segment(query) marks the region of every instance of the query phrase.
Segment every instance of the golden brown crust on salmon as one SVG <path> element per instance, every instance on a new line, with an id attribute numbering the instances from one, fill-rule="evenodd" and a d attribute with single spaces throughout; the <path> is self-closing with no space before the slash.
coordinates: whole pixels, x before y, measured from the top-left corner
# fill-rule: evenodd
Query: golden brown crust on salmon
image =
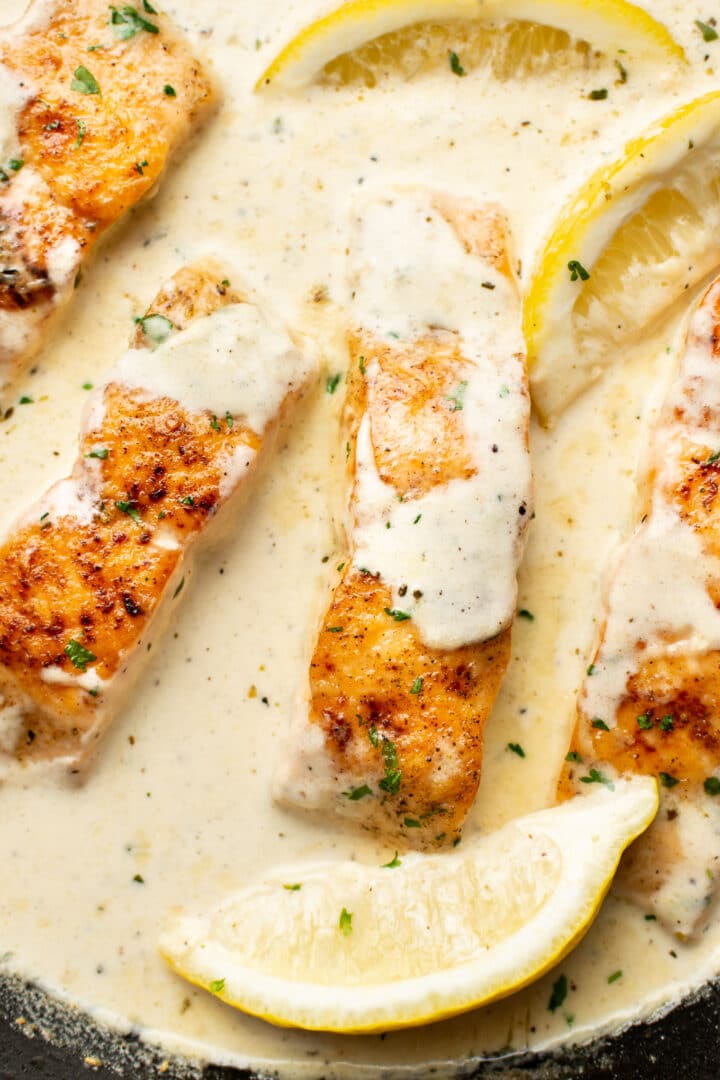
<path id="1" fill-rule="evenodd" d="M 298 726 L 294 736 L 308 745 L 295 756 L 291 752 L 278 781 L 282 800 L 302 806 L 308 787 L 329 782 L 330 794 L 321 807 L 345 812 L 352 807 L 355 819 L 400 845 L 433 847 L 456 843 L 480 783 L 484 727 L 510 659 L 511 633 L 509 626 L 492 638 L 450 649 L 427 647 L 414 620 L 393 606 L 393 590 L 373 568 L 354 565 L 352 535 L 339 580 L 324 616 L 311 660 L 305 736 Z M 345 410 L 349 482 L 357 498 L 358 434 L 362 422 L 370 426 L 374 463 L 379 479 L 392 488 L 397 499 L 408 503 L 456 481 L 466 481 L 478 473 L 466 420 L 455 395 L 473 367 L 457 332 L 433 328 L 409 340 L 387 342 L 363 327 L 349 332 L 349 369 Z M 459 237 L 466 251 L 478 255 L 514 283 L 507 255 L 508 241 L 505 221 L 498 213 L 437 196 L 432 202 Z M 315 791 L 305 805 L 320 805 Z"/>
<path id="2" fill-rule="evenodd" d="M 33 13 L 0 39 L 0 64 L 17 79 L 23 103 L 18 116 L 18 146 L 14 169 L 0 161 L 6 179 L 0 186 L 0 263 L 5 269 L 0 282 L 0 364 L 3 383 L 13 377 L 14 367 L 37 347 L 45 319 L 70 296 L 77 270 L 99 237 L 156 184 L 174 150 L 182 143 L 215 96 L 206 75 L 166 16 L 127 5 L 115 8 L 99 0 L 57 0 L 33 19 Z"/>
<path id="3" fill-rule="evenodd" d="M 280 415 L 274 417 L 265 430 L 255 431 L 242 417 L 191 410 L 170 397 L 150 395 L 113 380 L 113 374 L 88 411 L 102 416 L 87 425 L 72 478 L 57 485 L 0 547 L 0 687 L 7 730 L 1 744 L 7 755 L 21 761 L 63 758 L 75 767 L 87 755 L 127 691 L 118 680 L 137 668 L 158 629 L 156 619 L 161 606 L 173 605 L 183 588 L 187 552 L 218 510 L 244 482 Z M 179 335 L 190 322 L 245 301 L 210 270 L 186 267 L 158 296 L 147 313 L 163 313 Z M 228 480 L 230 463 L 238 453 L 247 457 L 247 469 Z M 79 508 L 66 508 L 67 499 L 53 497 L 58 490 L 80 500 Z M 152 353 L 141 333 L 136 343 L 152 363 Z"/>

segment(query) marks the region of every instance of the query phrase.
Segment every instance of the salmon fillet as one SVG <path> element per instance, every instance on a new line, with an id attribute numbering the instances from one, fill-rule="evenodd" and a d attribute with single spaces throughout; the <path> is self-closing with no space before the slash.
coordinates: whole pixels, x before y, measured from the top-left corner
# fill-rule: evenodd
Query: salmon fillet
<path id="1" fill-rule="evenodd" d="M 141 199 L 156 184 L 171 154 L 185 139 L 213 99 L 213 91 L 201 67 L 170 22 L 149 3 L 112 6 L 101 0 L 35 0 L 25 18 L 0 36 L 0 392 L 8 387 L 23 363 L 41 345 L 50 317 L 69 300 L 81 265 L 102 233 Z"/>
<path id="2" fill-rule="evenodd" d="M 679 371 L 665 401 L 652 438 L 647 474 L 641 477 L 642 502 L 638 527 L 620 553 L 611 575 L 599 643 L 580 693 L 576 730 L 560 784 L 561 797 L 571 794 L 583 783 L 611 783 L 616 772 L 658 776 L 662 796 L 660 813 L 648 833 L 630 849 L 617 882 L 620 890 L 652 912 L 682 938 L 698 929 L 715 892 L 720 860 L 720 499 L 720 278 L 707 291 L 691 319 Z"/>
<path id="3" fill-rule="evenodd" d="M 134 343 L 87 405 L 75 470 L 29 510 L 0 547 L 0 767 L 60 759 L 74 771 L 88 758 L 104 728 L 122 705 L 130 685 L 163 627 L 163 616 L 175 611 L 189 573 L 188 557 L 214 517 L 246 482 L 279 420 L 308 377 L 309 368 L 284 331 L 274 326 L 253 302 L 247 300 L 211 269 L 192 267 L 178 272 L 137 325 Z"/>
<path id="4" fill-rule="evenodd" d="M 532 507 L 528 444 L 529 408 L 517 286 L 509 263 L 507 226 L 499 210 L 416 191 L 371 202 L 360 217 L 351 253 L 353 297 L 344 419 L 350 495 L 346 529 L 347 551 L 337 569 L 340 576 L 323 616 L 291 732 L 291 745 L 276 777 L 276 797 L 287 805 L 340 813 L 404 846 L 433 847 L 456 842 L 480 782 L 484 727 L 509 661 L 518 564 Z"/>

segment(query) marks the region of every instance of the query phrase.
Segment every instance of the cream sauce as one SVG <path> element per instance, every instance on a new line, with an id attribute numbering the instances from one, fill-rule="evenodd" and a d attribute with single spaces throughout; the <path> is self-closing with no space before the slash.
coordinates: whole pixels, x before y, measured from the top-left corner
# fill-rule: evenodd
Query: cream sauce
<path id="1" fill-rule="evenodd" d="M 338 823 L 317 824 L 272 806 L 270 781 L 298 683 L 306 671 L 308 614 L 325 604 L 338 546 L 332 516 L 340 514 L 339 481 L 345 465 L 336 425 L 341 394 L 327 395 L 323 382 L 300 410 L 228 537 L 202 557 L 162 649 L 158 648 L 83 787 L 11 784 L 0 788 L 0 953 L 3 967 L 35 977 L 121 1026 L 140 1024 L 164 1042 L 221 1060 L 279 1067 L 289 1077 L 345 1076 L 397 1066 L 426 1076 L 429 1063 L 451 1062 L 507 1048 L 543 1047 L 614 1026 L 660 1007 L 720 969 L 720 922 L 714 917 L 698 944 L 681 946 L 641 911 L 611 894 L 587 938 L 560 966 L 571 987 L 563 1007 L 551 1013 L 547 1005 L 556 971 L 502 1003 L 422 1030 L 353 1039 L 277 1030 L 236 1013 L 170 974 L 156 952 L 158 934 L 168 907 L 204 910 L 258 871 L 303 859 L 392 856 Z M 157 198 L 142 205 L 104 241 L 51 341 L 18 392 L 33 398 L 0 426 L 0 527 L 70 470 L 88 383 L 100 384 L 146 304 L 180 264 L 213 254 L 256 288 L 288 324 L 318 341 L 329 373 L 340 370 L 348 221 L 354 194 L 372 182 L 422 184 L 505 206 L 515 235 L 525 280 L 538 246 L 569 192 L 649 121 L 720 81 L 720 43 L 704 43 L 682 0 L 647 0 L 689 50 L 690 69 L 662 80 L 628 56 L 628 82 L 615 87 L 616 71 L 548 75 L 520 89 L 475 73 L 459 79 L 446 69 L 390 90 L 338 92 L 312 89 L 292 98 L 252 96 L 252 85 L 283 40 L 330 4 L 319 0 L 170 1 L 168 9 L 212 62 L 226 94 L 224 108 L 164 180 Z M 625 354 L 625 363 L 580 400 L 551 433 L 533 430 L 536 513 L 521 574 L 518 605 L 535 616 L 516 622 L 512 665 L 487 730 L 484 777 L 470 827 L 487 830 L 550 803 L 574 721 L 574 703 L 594 638 L 608 553 L 634 522 L 635 462 L 647 439 L 645 404 L 652 387 L 672 373 L 671 328 Z M 606 102 L 586 97 L 598 84 L 610 87 Z M 0 0 L 8 22 L 17 12 L 17 0 Z M 510 740 L 524 746 L 524 760 L 506 749 Z"/>
<path id="2" fill-rule="evenodd" d="M 455 648 L 495 636 L 512 621 L 517 593 L 516 574 L 532 509 L 530 463 L 526 442 L 529 404 L 524 383 L 524 349 L 520 328 L 520 306 L 516 287 L 486 260 L 467 252 L 448 222 L 431 206 L 429 194 L 406 192 L 370 202 L 359 219 L 357 251 L 351 250 L 353 297 L 350 316 L 354 325 L 377 338 L 409 343 L 436 328 L 458 334 L 459 347 L 467 361 L 458 378 L 455 400 L 472 454 L 476 475 L 437 487 L 420 498 L 399 502 L 397 492 L 379 478 L 375 461 L 369 412 L 361 421 L 357 442 L 357 478 L 351 506 L 354 564 L 378 574 L 393 589 L 393 606 L 411 614 L 422 640 L 432 648 Z M 371 403 L 379 370 L 376 360 L 367 365 L 366 378 Z"/>

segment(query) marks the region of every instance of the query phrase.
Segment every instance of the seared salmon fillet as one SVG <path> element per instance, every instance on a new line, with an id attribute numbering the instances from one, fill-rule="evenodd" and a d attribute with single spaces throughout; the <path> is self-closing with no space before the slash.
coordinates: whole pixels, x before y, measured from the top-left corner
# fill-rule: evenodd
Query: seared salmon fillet
<path id="1" fill-rule="evenodd" d="M 720 494 L 720 278 L 707 291 L 690 320 L 681 366 L 662 409 L 652 439 L 647 473 L 639 480 L 643 496 L 638 527 L 619 554 L 610 579 L 599 643 L 580 694 L 576 729 L 559 790 L 564 797 L 584 783 L 611 783 L 615 772 L 650 774 L 660 779 L 662 807 L 653 827 L 629 850 L 618 885 L 680 936 L 690 935 L 699 925 L 715 890 L 720 866 Z"/>
<path id="2" fill-rule="evenodd" d="M 218 512 L 245 483 L 284 411 L 305 382 L 310 369 L 285 332 L 211 269 L 190 267 L 178 272 L 138 323 L 133 347 L 121 358 L 88 403 L 73 475 L 55 485 L 21 520 L 0 548 L 0 766 L 60 759 L 75 771 L 89 755 L 106 725 L 121 706 L 129 685 L 162 628 L 162 614 L 174 611 L 188 577 L 190 553 Z"/>
<path id="3" fill-rule="evenodd" d="M 185 139 L 213 99 L 213 90 L 201 67 L 169 20 L 149 4 L 111 6 L 102 0 L 36 0 L 24 18 L 0 36 L 0 392 L 10 384 L 22 363 L 40 346 L 49 318 L 70 298 L 79 269 L 99 236 L 155 186 L 171 154 Z"/>
<path id="4" fill-rule="evenodd" d="M 528 442 L 529 407 L 517 285 L 509 262 L 507 226 L 499 210 L 424 192 L 399 193 L 371 202 L 359 217 L 351 253 L 353 291 L 345 416 L 350 494 L 346 528 L 347 550 L 337 568 L 340 575 L 321 623 L 291 734 L 292 744 L 277 776 L 277 797 L 286 804 L 341 813 L 401 844 L 418 848 L 456 842 L 480 782 L 484 727 L 508 664 L 516 599 L 516 572 L 532 507 Z"/>

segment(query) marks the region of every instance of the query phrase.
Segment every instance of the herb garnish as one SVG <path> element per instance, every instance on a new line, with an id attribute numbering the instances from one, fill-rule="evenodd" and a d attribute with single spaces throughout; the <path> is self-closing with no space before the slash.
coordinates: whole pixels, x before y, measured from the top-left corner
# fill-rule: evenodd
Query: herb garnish
<path id="1" fill-rule="evenodd" d="M 88 95 L 96 95 L 100 94 L 100 88 L 98 82 L 89 70 L 85 66 L 81 65 L 76 68 L 71 84 L 71 90 Z"/>
<path id="2" fill-rule="evenodd" d="M 459 383 L 455 391 L 451 394 L 446 396 L 446 400 L 453 402 L 453 406 L 452 411 L 461 411 L 464 407 L 464 401 L 468 383 L 465 379 Z"/>
<path id="3" fill-rule="evenodd" d="M 398 793 L 400 787 L 402 776 L 402 771 L 399 767 L 397 751 L 395 743 L 391 740 L 383 739 L 381 745 L 381 752 L 383 757 L 385 768 L 385 776 L 379 781 L 379 787 L 389 794 L 394 795 Z"/>
<path id="4" fill-rule="evenodd" d="M 130 40 L 139 33 L 143 31 L 153 34 L 159 34 L 159 27 L 143 17 L 136 8 L 125 4 L 121 9 L 111 6 L 110 24 L 114 35 L 120 40 Z"/>
<path id="5" fill-rule="evenodd" d="M 621 978 L 623 973 L 622 970 L 617 970 L 610 975 L 607 980 L 608 984 L 612 984 Z"/>
<path id="6" fill-rule="evenodd" d="M 326 392 L 331 395 L 334 394 L 341 380 L 341 373 L 337 373 L 328 377 L 326 381 Z"/>
<path id="7" fill-rule="evenodd" d="M 570 260 L 567 265 L 571 276 L 571 281 L 581 280 L 586 281 L 590 278 L 590 274 L 584 266 L 577 260 Z"/>
<path id="8" fill-rule="evenodd" d="M 351 801 L 358 801 L 368 795 L 372 795 L 372 789 L 366 784 L 343 793 L 344 797 Z"/>
<path id="9" fill-rule="evenodd" d="M 659 772 L 659 777 L 664 787 L 671 788 L 675 786 L 680 782 L 677 778 L 666 772 Z"/>
<path id="10" fill-rule="evenodd" d="M 352 931 L 352 913 L 348 912 L 344 906 L 340 914 L 338 925 L 340 930 L 345 936 L 349 936 Z"/>
<path id="11" fill-rule="evenodd" d="M 566 1000 L 568 989 L 567 978 L 563 973 L 556 981 L 553 985 L 551 995 L 548 1004 L 548 1010 L 554 1013 Z"/>
<path id="12" fill-rule="evenodd" d="M 598 783 L 606 785 L 612 790 L 614 790 L 614 784 L 607 778 L 596 768 L 591 768 L 588 775 L 580 778 L 580 782 L 588 784 L 593 783 Z"/>
<path id="13" fill-rule="evenodd" d="M 605 721 L 598 717 L 594 717 L 592 721 L 592 727 L 601 730 L 606 731 L 610 730 L 608 726 Z"/>
<path id="14" fill-rule="evenodd" d="M 130 501 L 120 500 L 115 503 L 116 508 L 121 512 L 128 515 L 136 524 L 142 524 L 142 518 L 137 508 L 133 506 Z"/>
<path id="15" fill-rule="evenodd" d="M 565 762 L 571 762 L 582 763 L 583 760 L 580 754 L 576 751 L 569 751 L 565 757 Z"/>
<path id="16" fill-rule="evenodd" d="M 642 714 L 637 717 L 637 721 L 638 727 L 644 730 L 649 730 L 654 727 L 653 721 L 648 714 Z"/>
<path id="17" fill-rule="evenodd" d="M 173 86 L 169 84 L 165 84 L 163 91 L 166 96 L 175 98 L 177 95 L 176 91 Z"/>
<path id="18" fill-rule="evenodd" d="M 522 758 L 525 758 L 525 751 L 519 743 L 507 743 L 507 749 Z"/>
<path id="19" fill-rule="evenodd" d="M 410 693 L 414 695 L 418 695 L 422 691 L 423 685 L 423 678 L 419 676 L 415 678 L 415 679 L 410 689 Z"/>
<path id="20" fill-rule="evenodd" d="M 103 447 L 99 447 L 92 450 L 92 451 L 85 455 L 88 458 L 93 458 L 101 460 L 106 460 L 109 454 L 109 450 Z"/>
<path id="21" fill-rule="evenodd" d="M 720 779 L 714 775 L 705 779 L 703 786 L 705 791 L 708 795 L 715 796 L 720 794 Z"/>
<path id="22" fill-rule="evenodd" d="M 518 616 L 523 618 L 529 621 L 534 621 L 535 617 L 533 613 L 527 609 L 520 609 L 518 612 Z"/>
<path id="23" fill-rule="evenodd" d="M 88 664 L 98 659 L 94 654 L 75 639 L 71 639 L 65 647 L 64 652 L 70 660 L 73 666 L 84 673 Z"/>
<path id="24" fill-rule="evenodd" d="M 381 864 L 381 868 L 396 868 L 401 865 L 401 861 L 398 856 L 398 852 L 396 849 L 394 856 L 390 861 L 385 864 Z"/>
<path id="25" fill-rule="evenodd" d="M 156 346 L 161 344 L 167 339 L 174 328 L 173 323 L 163 315 L 157 314 L 137 318 L 136 323 L 141 326 L 144 335 Z"/>
<path id="26" fill-rule="evenodd" d="M 595 89 L 590 92 L 588 96 L 589 100 L 605 100 L 608 96 L 608 92 L 607 88 L 601 88 L 599 89 Z"/>
<path id="27" fill-rule="evenodd" d="M 225 987 L 225 978 L 220 979 L 211 981 L 208 988 L 212 994 L 218 994 L 222 993 Z"/>
<path id="28" fill-rule="evenodd" d="M 300 883 L 294 883 L 292 884 L 283 884 L 283 888 L 288 891 L 299 891 L 302 886 Z"/>
<path id="29" fill-rule="evenodd" d="M 466 75 L 466 72 L 461 63 L 457 53 L 454 51 L 450 51 L 449 56 L 449 63 L 452 71 L 456 76 L 462 77 Z"/>
<path id="30" fill-rule="evenodd" d="M 704 41 L 708 43 L 718 39 L 718 31 L 712 26 L 700 20 L 695 20 L 695 25 L 701 33 Z"/>
<path id="31" fill-rule="evenodd" d="M 398 622 L 409 620 L 412 616 L 410 614 L 397 609 L 393 609 L 385 607 L 383 612 Z"/>

